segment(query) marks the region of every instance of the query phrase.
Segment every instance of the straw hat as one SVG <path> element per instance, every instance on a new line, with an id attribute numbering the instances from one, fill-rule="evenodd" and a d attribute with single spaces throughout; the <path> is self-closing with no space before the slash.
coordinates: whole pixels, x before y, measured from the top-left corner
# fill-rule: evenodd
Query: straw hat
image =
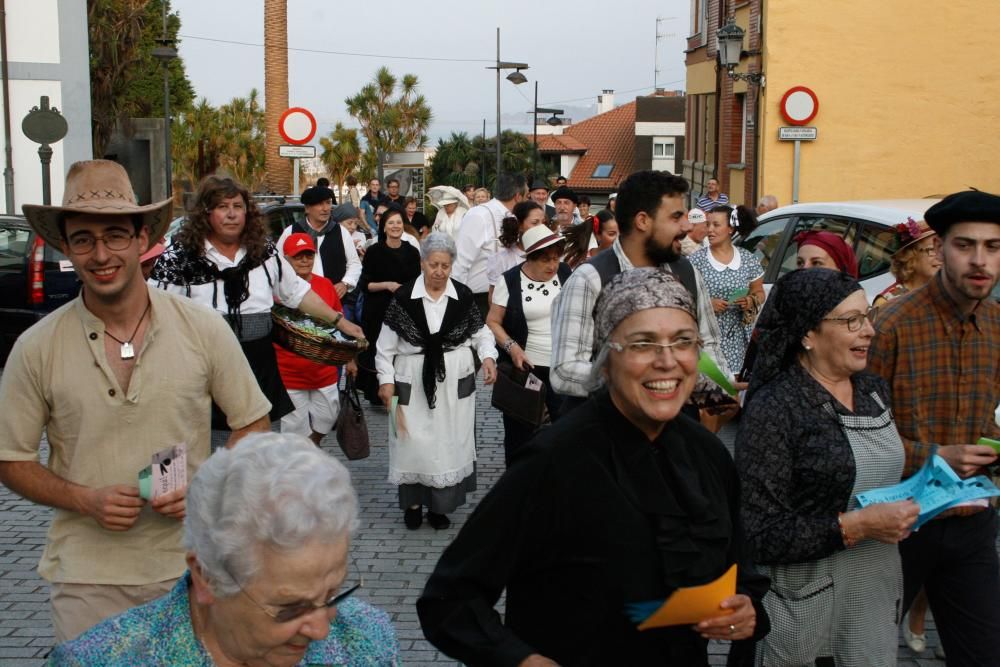
<path id="1" fill-rule="evenodd" d="M 62 206 L 49 206 L 26 204 L 21 207 L 28 222 L 47 244 L 59 249 L 63 240 L 59 224 L 69 214 L 84 214 L 104 216 L 140 215 L 151 239 L 160 239 L 170 224 L 172 212 L 172 199 L 144 206 L 138 205 L 127 173 L 120 164 L 106 160 L 92 160 L 73 163 L 67 174 Z"/>

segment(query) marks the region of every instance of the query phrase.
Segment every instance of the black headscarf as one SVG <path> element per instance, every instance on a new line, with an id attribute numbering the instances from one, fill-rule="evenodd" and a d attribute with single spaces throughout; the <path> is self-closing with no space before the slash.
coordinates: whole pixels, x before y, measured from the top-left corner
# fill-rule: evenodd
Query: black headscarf
<path id="1" fill-rule="evenodd" d="M 850 276 L 840 271 L 817 269 L 800 269 L 787 274 L 778 280 L 773 287 L 756 324 L 759 335 L 758 351 L 747 396 L 747 403 L 759 389 L 796 361 L 798 354 L 801 350 L 801 339 L 810 331 L 816 328 L 825 316 L 837 307 L 847 297 L 863 287 Z"/>

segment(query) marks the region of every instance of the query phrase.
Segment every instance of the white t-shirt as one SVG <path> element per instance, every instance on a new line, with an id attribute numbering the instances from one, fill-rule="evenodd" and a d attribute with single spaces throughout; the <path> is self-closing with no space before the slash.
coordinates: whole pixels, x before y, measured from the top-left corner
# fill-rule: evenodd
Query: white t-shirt
<path id="1" fill-rule="evenodd" d="M 527 277 L 522 270 L 520 274 L 522 307 L 528 328 L 528 335 L 524 351 L 530 363 L 536 366 L 546 367 L 550 366 L 552 337 L 551 330 L 551 320 L 552 306 L 561 288 L 561 282 L 558 276 L 554 276 L 552 280 L 545 282 L 534 281 Z M 501 277 L 494 286 L 493 303 L 506 309 L 510 297 L 505 280 Z"/>

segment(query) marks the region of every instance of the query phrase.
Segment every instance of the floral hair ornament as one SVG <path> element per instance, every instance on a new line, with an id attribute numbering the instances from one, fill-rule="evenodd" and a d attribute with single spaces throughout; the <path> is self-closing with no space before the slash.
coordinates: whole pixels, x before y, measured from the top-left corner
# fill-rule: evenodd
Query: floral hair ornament
<path id="1" fill-rule="evenodd" d="M 935 233 L 925 221 L 915 221 L 912 217 L 908 217 L 904 223 L 899 223 L 893 227 L 900 241 L 900 245 L 896 252 L 900 251 L 923 239 L 935 234 Z"/>

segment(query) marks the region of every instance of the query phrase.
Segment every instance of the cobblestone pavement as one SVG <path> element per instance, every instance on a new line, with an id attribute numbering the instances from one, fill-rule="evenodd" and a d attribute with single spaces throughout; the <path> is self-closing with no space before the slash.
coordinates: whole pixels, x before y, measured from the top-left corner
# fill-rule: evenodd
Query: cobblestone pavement
<path id="1" fill-rule="evenodd" d="M 359 494 L 362 518 L 352 549 L 356 569 L 365 577 L 361 597 L 389 612 L 396 627 L 405 665 L 456 664 L 423 640 L 414 603 L 439 556 L 475 506 L 503 471 L 502 424 L 497 413 L 489 407 L 489 390 L 477 393 L 477 422 L 479 492 L 471 495 L 469 504 L 452 515 L 453 527 L 436 532 L 425 523 L 417 532 L 404 529 L 395 488 L 386 481 L 387 453 L 385 448 L 387 421 L 384 409 L 368 408 L 368 420 L 373 450 L 370 459 L 347 463 Z M 48 586 L 35 571 L 49 521 L 50 511 L 21 499 L 0 486 L 0 665 L 33 666 L 42 664 L 53 643 L 48 606 Z M 930 648 L 918 657 L 901 643 L 899 667 L 940 667 L 945 663 L 934 659 Z M 712 645 L 711 664 L 725 664 L 726 644 Z M 342 457 L 332 436 L 322 444 L 334 456 Z M 930 618 L 929 646 L 937 646 L 937 637 Z M 730 428 L 722 431 L 723 440 L 731 445 L 734 431 Z"/>

